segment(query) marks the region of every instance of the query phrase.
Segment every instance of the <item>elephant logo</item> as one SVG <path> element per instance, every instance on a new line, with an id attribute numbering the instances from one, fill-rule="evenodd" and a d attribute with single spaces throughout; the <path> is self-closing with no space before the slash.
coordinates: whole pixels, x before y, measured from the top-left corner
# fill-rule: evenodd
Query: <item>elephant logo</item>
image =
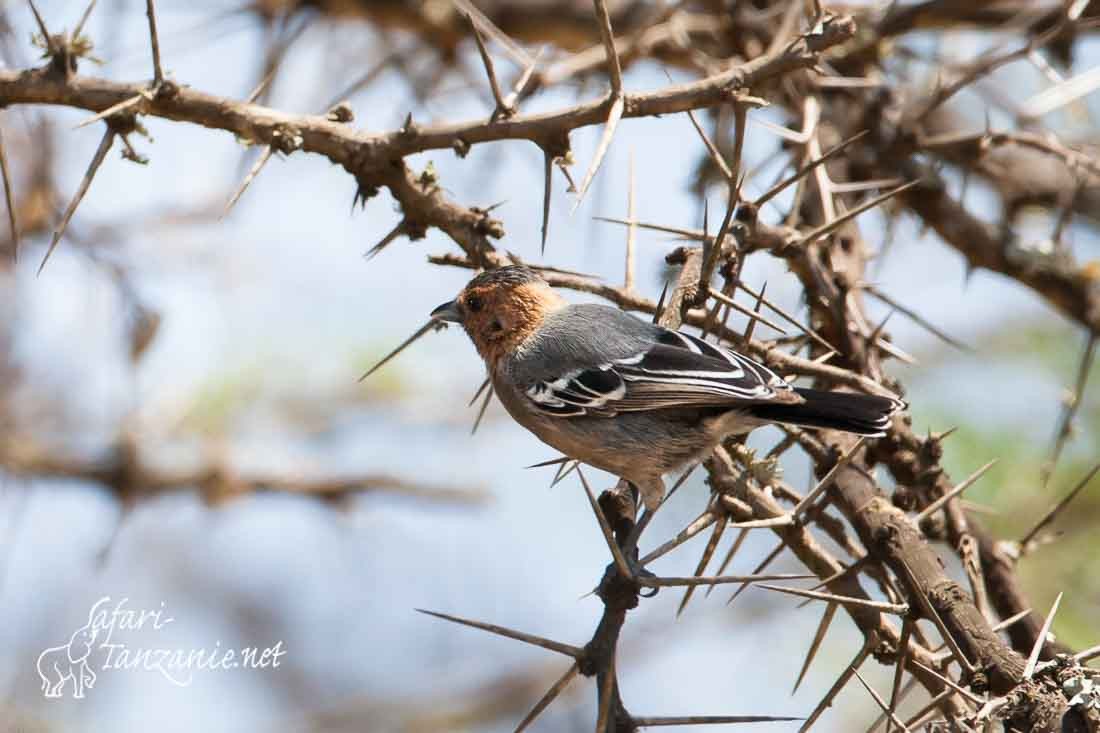
<path id="1" fill-rule="evenodd" d="M 88 662 L 97 634 L 90 613 L 89 622 L 75 631 L 67 644 L 45 649 L 39 656 L 37 662 L 37 670 L 42 680 L 42 691 L 47 698 L 57 698 L 62 696 L 66 683 L 72 679 L 74 698 L 83 698 L 85 690 L 93 687 L 97 679 Z"/>

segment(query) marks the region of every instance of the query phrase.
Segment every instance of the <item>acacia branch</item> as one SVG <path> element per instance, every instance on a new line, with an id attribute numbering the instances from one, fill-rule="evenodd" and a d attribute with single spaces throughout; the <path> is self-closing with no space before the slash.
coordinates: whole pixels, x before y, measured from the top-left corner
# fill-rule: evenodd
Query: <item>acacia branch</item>
<path id="1" fill-rule="evenodd" d="M 541 143 L 558 139 L 570 130 L 606 122 L 606 101 L 595 100 L 557 111 L 515 117 L 490 124 L 475 121 L 378 133 L 359 132 L 318 115 L 296 115 L 253 104 L 246 104 L 181 86 L 170 94 L 161 94 L 141 107 L 142 114 L 224 130 L 257 143 L 273 144 L 280 130 L 293 129 L 301 136 L 300 149 L 322 155 L 354 172 L 417 152 L 510 139 L 524 139 Z M 856 26 L 850 17 L 838 17 L 824 24 L 818 33 L 799 38 L 780 51 L 757 58 L 701 80 L 645 93 L 623 94 L 623 118 L 652 116 L 708 107 L 726 101 L 731 90 L 748 89 L 795 69 L 813 66 L 821 52 L 853 37 Z M 48 69 L 19 71 L 0 71 L 0 101 L 3 105 L 28 104 L 64 105 L 99 112 L 140 94 L 147 87 L 76 75 L 66 79 Z"/>

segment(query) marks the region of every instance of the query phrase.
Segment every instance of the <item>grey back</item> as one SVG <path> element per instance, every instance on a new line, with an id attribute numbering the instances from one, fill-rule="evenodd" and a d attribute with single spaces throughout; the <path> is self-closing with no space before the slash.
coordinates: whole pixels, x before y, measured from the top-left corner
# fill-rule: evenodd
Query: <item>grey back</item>
<path id="1" fill-rule="evenodd" d="M 588 303 L 567 306 L 547 316 L 538 333 L 526 342 L 509 360 L 505 367 L 515 382 L 524 385 L 539 381 L 556 379 L 568 372 L 599 367 L 613 360 L 631 357 L 644 352 L 651 348 L 662 329 L 611 306 Z"/>

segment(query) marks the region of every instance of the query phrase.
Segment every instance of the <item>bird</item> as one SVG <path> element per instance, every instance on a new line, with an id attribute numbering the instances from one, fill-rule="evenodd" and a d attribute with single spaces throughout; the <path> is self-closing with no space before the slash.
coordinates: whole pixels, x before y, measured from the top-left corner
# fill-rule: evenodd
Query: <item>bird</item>
<path id="1" fill-rule="evenodd" d="M 431 311 L 431 321 L 461 324 L 485 363 L 495 394 L 513 419 L 544 442 L 570 458 L 613 474 L 636 487 L 648 512 L 656 510 L 665 495 L 664 475 L 705 459 L 723 439 L 772 423 L 839 430 L 866 436 L 884 436 L 894 414 L 907 406 L 902 400 L 878 395 L 824 391 L 794 386 L 756 360 L 718 344 L 642 320 L 614 306 L 595 303 L 571 303 L 557 293 L 535 269 L 522 265 L 510 265 L 480 272 L 454 298 Z"/>

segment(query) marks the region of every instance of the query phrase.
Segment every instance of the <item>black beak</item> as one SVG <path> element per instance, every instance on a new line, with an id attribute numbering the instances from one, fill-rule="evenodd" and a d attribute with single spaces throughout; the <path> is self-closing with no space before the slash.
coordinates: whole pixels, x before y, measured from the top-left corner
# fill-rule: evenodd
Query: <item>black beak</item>
<path id="1" fill-rule="evenodd" d="M 430 315 L 432 319 L 446 322 L 461 323 L 462 319 L 455 301 L 448 301 L 435 308 Z"/>

